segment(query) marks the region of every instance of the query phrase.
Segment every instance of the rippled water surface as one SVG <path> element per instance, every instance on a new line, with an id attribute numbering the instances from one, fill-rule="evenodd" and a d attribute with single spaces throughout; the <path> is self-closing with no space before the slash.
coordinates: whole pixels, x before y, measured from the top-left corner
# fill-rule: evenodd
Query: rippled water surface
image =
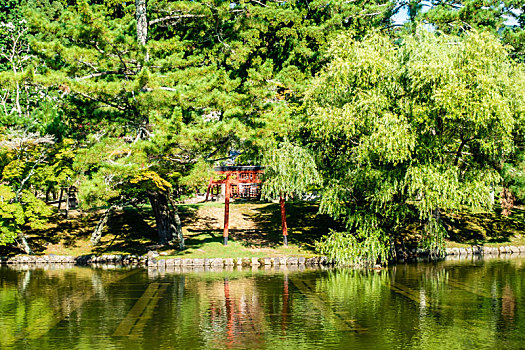
<path id="1" fill-rule="evenodd" d="M 396 265 L 383 270 L 361 271 L 343 269 L 331 270 L 246 270 L 189 272 L 180 270 L 106 269 L 50 267 L 37 269 L 0 267 L 0 348 L 29 349 L 222 349 L 226 348 L 315 349 L 345 349 L 356 348 L 379 349 L 435 348 L 468 349 L 490 348 L 499 349 L 525 349 L 525 258 L 508 259 L 449 261 L 431 264 Z"/>

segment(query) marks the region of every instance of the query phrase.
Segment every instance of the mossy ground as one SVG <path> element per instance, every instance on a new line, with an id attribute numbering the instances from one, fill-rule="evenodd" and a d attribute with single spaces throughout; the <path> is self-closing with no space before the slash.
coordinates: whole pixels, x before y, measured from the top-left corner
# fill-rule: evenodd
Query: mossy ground
<path id="1" fill-rule="evenodd" d="M 224 204 L 213 202 L 193 204 L 184 204 L 179 206 L 187 249 L 179 252 L 172 246 L 157 247 L 154 220 L 149 207 L 134 208 L 128 207 L 114 214 L 106 227 L 100 244 L 94 248 L 89 242 L 89 238 L 97 223 L 101 210 L 89 213 L 73 212 L 69 219 L 62 218 L 49 224 L 46 229 L 29 233 L 30 243 L 37 254 L 73 255 L 100 254 L 144 254 L 151 249 L 156 249 L 164 256 L 195 258 L 256 257 L 299 256 L 310 256 L 315 254 L 314 242 L 333 229 L 341 228 L 338 224 L 325 215 L 318 214 L 318 203 L 306 202 L 287 202 L 286 207 L 289 232 L 289 247 L 283 247 L 282 240 L 280 212 L 278 203 L 252 202 L 234 202 L 230 207 L 230 234 L 228 247 L 223 246 L 222 230 L 224 210 Z M 449 233 L 447 244 L 450 247 L 470 246 L 475 244 L 492 246 L 505 245 L 525 245 L 525 211 L 523 207 L 513 209 L 511 216 L 505 217 L 497 213 L 457 214 L 444 214 L 443 219 Z M 407 230 L 408 239 L 417 236 L 417 230 Z"/>
<path id="2" fill-rule="evenodd" d="M 155 249 L 165 256 L 172 256 L 189 258 L 238 257 L 314 256 L 314 242 L 329 232 L 329 228 L 337 228 L 338 224 L 325 215 L 318 214 L 318 204 L 305 202 L 291 202 L 286 204 L 289 239 L 288 248 L 282 245 L 281 221 L 278 203 L 255 202 L 233 202 L 230 207 L 230 233 L 228 246 L 223 246 L 223 227 L 224 203 L 208 202 L 195 204 L 183 204 L 178 207 L 183 224 L 183 232 L 187 249 L 179 252 L 174 246 L 156 247 L 156 239 L 155 222 L 148 205 L 140 208 L 127 207 L 113 215 L 104 231 L 100 244 L 93 248 L 89 242 L 89 238 L 95 227 L 102 210 L 90 213 L 73 212 L 68 219 L 61 219 L 49 224 L 47 229 L 29 233 L 30 243 L 37 254 L 73 255 L 98 254 L 143 254 L 151 249 Z"/>
<path id="3" fill-rule="evenodd" d="M 464 247 L 474 245 L 496 246 L 507 245 L 525 245 L 525 209 L 522 205 L 513 209 L 511 215 L 507 217 L 502 215 L 498 212 L 466 214 L 462 213 L 450 214 L 446 215 L 443 219 L 449 235 L 448 244 L 449 247 Z"/>

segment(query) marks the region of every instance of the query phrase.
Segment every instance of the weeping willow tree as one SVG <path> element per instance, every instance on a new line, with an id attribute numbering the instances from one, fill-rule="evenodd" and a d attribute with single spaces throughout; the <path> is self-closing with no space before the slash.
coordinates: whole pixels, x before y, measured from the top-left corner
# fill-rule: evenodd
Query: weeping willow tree
<path id="1" fill-rule="evenodd" d="M 262 188 L 262 196 L 267 199 L 272 199 L 279 196 L 280 204 L 284 245 L 288 245 L 287 236 L 287 227 L 285 209 L 285 198 L 287 195 L 296 196 L 303 194 L 312 186 L 321 184 L 320 177 L 316 167 L 315 161 L 311 153 L 305 149 L 288 141 L 284 141 L 277 147 L 273 148 L 266 152 L 263 161 L 265 167 L 264 184 Z"/>
<path id="2" fill-rule="evenodd" d="M 405 37 L 396 43 L 381 35 L 371 35 L 358 42 L 348 34 L 340 36 L 331 49 L 332 61 L 313 84 L 307 95 L 309 110 L 306 132 L 309 143 L 319 156 L 319 164 L 327 185 L 320 209 L 346 224 L 346 232 L 332 232 L 318 244 L 319 251 L 345 264 L 385 262 L 392 255 L 395 242 L 401 242 L 400 232 L 415 222 L 421 228 L 421 245 L 438 254 L 442 254 L 446 232 L 439 215 L 445 211 L 491 210 L 493 203 L 491 192 L 501 179 L 498 166 L 515 151 L 515 136 L 522 131 L 525 103 L 524 69 L 510 59 L 506 48 L 494 37 L 485 33 L 471 32 L 462 36 L 454 36 L 420 30 L 414 35 Z"/>

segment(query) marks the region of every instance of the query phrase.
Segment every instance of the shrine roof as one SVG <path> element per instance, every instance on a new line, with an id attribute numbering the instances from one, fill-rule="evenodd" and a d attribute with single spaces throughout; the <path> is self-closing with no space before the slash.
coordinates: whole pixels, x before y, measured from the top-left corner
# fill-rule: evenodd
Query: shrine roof
<path id="1" fill-rule="evenodd" d="M 214 170 L 215 172 L 244 171 L 260 171 L 264 170 L 264 167 L 255 165 L 251 166 L 245 165 L 241 165 L 237 166 L 223 166 L 215 167 Z"/>

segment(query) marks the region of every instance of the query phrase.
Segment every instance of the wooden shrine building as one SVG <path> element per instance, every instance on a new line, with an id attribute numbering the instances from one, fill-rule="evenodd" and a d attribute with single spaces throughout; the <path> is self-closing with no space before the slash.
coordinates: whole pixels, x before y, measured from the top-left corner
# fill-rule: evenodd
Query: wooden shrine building
<path id="1" fill-rule="evenodd" d="M 206 195 L 206 201 L 208 200 L 210 195 L 219 195 L 222 191 L 225 197 L 228 192 L 229 198 L 240 199 L 240 198 L 249 199 L 260 199 L 261 191 L 261 177 L 264 171 L 262 166 L 223 166 L 219 167 L 215 167 L 214 170 L 217 174 L 225 176 L 225 178 L 221 180 L 215 180 L 211 177 Z M 226 186 L 227 182 L 230 186 Z"/>
<path id="2" fill-rule="evenodd" d="M 217 195 L 223 192 L 225 201 L 224 232 L 223 230 L 224 246 L 228 244 L 229 222 L 229 207 L 230 199 L 260 199 L 261 193 L 261 178 L 264 171 L 262 166 L 223 166 L 214 168 L 215 173 L 224 177 L 223 179 L 219 180 L 210 179 L 206 195 L 206 202 L 210 195 Z"/>

